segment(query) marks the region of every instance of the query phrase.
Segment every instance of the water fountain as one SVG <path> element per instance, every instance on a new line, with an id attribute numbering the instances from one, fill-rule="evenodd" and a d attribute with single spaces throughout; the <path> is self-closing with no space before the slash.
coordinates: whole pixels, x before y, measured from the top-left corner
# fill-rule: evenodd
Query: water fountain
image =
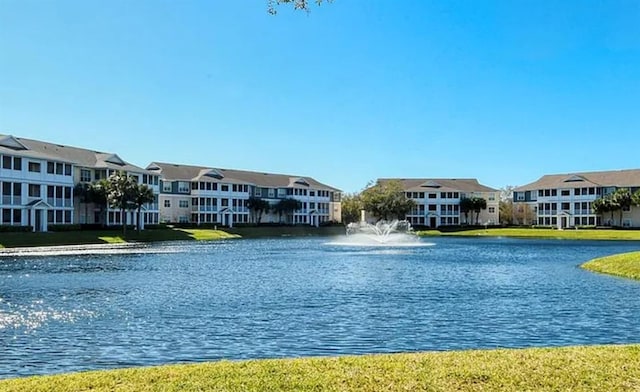
<path id="1" fill-rule="evenodd" d="M 401 220 L 395 219 L 390 221 L 380 220 L 374 224 L 366 222 L 363 210 L 360 222 L 348 223 L 346 230 L 346 237 L 329 243 L 335 245 L 368 246 L 424 246 L 433 245 L 421 241 L 419 237 L 414 234 L 410 223 L 406 220 Z"/>

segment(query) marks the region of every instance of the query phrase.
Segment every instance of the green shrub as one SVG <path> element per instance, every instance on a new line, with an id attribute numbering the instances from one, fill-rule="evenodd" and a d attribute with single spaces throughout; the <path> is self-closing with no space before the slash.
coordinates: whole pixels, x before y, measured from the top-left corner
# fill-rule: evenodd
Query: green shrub
<path id="1" fill-rule="evenodd" d="M 48 230 L 51 231 L 57 232 L 72 231 L 76 231 L 81 230 L 81 225 L 79 224 L 50 224 L 52 225 L 48 225 Z"/>
<path id="2" fill-rule="evenodd" d="M 31 226 L 24 226 L 4 225 L 0 225 L 0 232 L 29 232 L 33 231 L 33 227 Z"/>

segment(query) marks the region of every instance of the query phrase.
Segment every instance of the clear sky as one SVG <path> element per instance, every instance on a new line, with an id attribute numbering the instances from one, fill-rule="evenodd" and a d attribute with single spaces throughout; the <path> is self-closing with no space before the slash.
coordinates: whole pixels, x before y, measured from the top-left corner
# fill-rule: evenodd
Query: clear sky
<path id="1" fill-rule="evenodd" d="M 631 168 L 640 168 L 640 2 L 636 0 L 515 1 L 339 0 L 313 8 L 309 14 L 281 6 L 276 17 L 267 14 L 267 0 L 136 0 L 90 1 L 0 0 L 0 133 L 119 153 L 124 160 L 145 167 L 151 160 L 311 176 L 349 192 L 358 190 L 377 177 L 475 177 L 488 186 L 523 185 L 546 173 Z"/>

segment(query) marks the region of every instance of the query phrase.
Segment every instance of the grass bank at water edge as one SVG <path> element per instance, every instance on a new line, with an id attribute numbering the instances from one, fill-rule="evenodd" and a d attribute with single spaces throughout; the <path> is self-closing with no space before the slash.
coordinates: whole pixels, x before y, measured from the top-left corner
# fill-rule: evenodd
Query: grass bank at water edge
<path id="1" fill-rule="evenodd" d="M 640 345 L 625 345 L 507 350 L 495 350 L 356 356 L 328 358 L 309 358 L 232 362 L 226 361 L 198 364 L 138 368 L 13 379 L 0 381 L 0 391 L 202 391 L 436 391 L 640 391 Z"/>
<path id="2" fill-rule="evenodd" d="M 417 234 L 421 236 L 460 236 L 475 237 L 479 236 L 498 237 L 535 238 L 561 239 L 584 240 L 636 240 L 640 241 L 640 230 L 589 229 L 568 229 L 564 230 L 548 229 L 520 228 L 489 228 L 487 229 L 481 229 L 463 230 L 451 232 L 443 232 L 436 230 L 430 230 L 418 231 Z"/>
<path id="3" fill-rule="evenodd" d="M 581 267 L 591 271 L 640 280 L 640 251 L 607 256 L 589 261 L 581 265 Z"/>
<path id="4" fill-rule="evenodd" d="M 239 235 L 219 230 L 201 229 L 178 229 L 169 228 L 165 229 L 156 229 L 144 230 L 138 233 L 134 230 L 128 231 L 126 238 L 122 236 L 122 231 L 108 230 L 101 231 L 85 230 L 60 232 L 32 233 L 0 233 L 0 248 L 70 245 L 101 244 L 135 242 L 173 241 L 184 240 L 210 240 L 239 238 Z"/>

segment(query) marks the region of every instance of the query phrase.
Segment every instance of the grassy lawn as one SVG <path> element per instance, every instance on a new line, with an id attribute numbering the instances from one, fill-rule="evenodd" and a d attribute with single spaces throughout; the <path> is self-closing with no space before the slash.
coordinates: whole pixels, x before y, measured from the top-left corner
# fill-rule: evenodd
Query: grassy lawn
<path id="1" fill-rule="evenodd" d="M 327 358 L 310 358 L 232 362 L 226 361 L 196 364 L 124 369 L 13 379 L 0 381 L 0 391 L 314 391 L 576 391 L 640 391 L 640 345 L 611 346 L 599 346 L 510 350 L 487 350 L 358 356 Z"/>
<path id="2" fill-rule="evenodd" d="M 640 280 L 640 252 L 631 252 L 629 253 L 619 254 L 595 259 L 581 265 L 582 268 L 592 271 L 602 273 Z"/>
<path id="3" fill-rule="evenodd" d="M 344 235 L 346 231 L 345 227 L 341 225 L 332 226 L 314 227 L 307 225 L 300 225 L 298 226 L 273 226 L 251 227 L 236 227 L 229 229 L 225 228 L 225 231 L 239 235 L 244 238 L 282 237 L 287 236 L 297 237 L 302 236 L 327 236 Z"/>
<path id="4" fill-rule="evenodd" d="M 101 244 L 131 242 L 146 242 L 176 240 L 208 240 L 234 238 L 238 238 L 238 235 L 228 233 L 220 230 L 198 229 L 161 229 L 145 230 L 138 233 L 134 231 L 129 231 L 126 238 L 123 238 L 121 231 L 108 230 L 102 231 L 80 231 L 58 232 L 36 233 L 2 233 L 0 236 L 0 248 L 40 246 L 72 245 L 93 244 Z"/>
<path id="5" fill-rule="evenodd" d="M 417 234 L 421 236 L 435 236 L 439 235 L 448 236 L 493 236 L 508 237 L 531 238 L 571 239 L 592 240 L 640 240 L 640 230 L 585 229 L 576 230 L 572 229 L 561 230 L 547 229 L 513 228 L 490 228 L 488 229 L 479 229 L 451 232 L 441 232 L 437 230 L 432 230 L 418 231 Z"/>

